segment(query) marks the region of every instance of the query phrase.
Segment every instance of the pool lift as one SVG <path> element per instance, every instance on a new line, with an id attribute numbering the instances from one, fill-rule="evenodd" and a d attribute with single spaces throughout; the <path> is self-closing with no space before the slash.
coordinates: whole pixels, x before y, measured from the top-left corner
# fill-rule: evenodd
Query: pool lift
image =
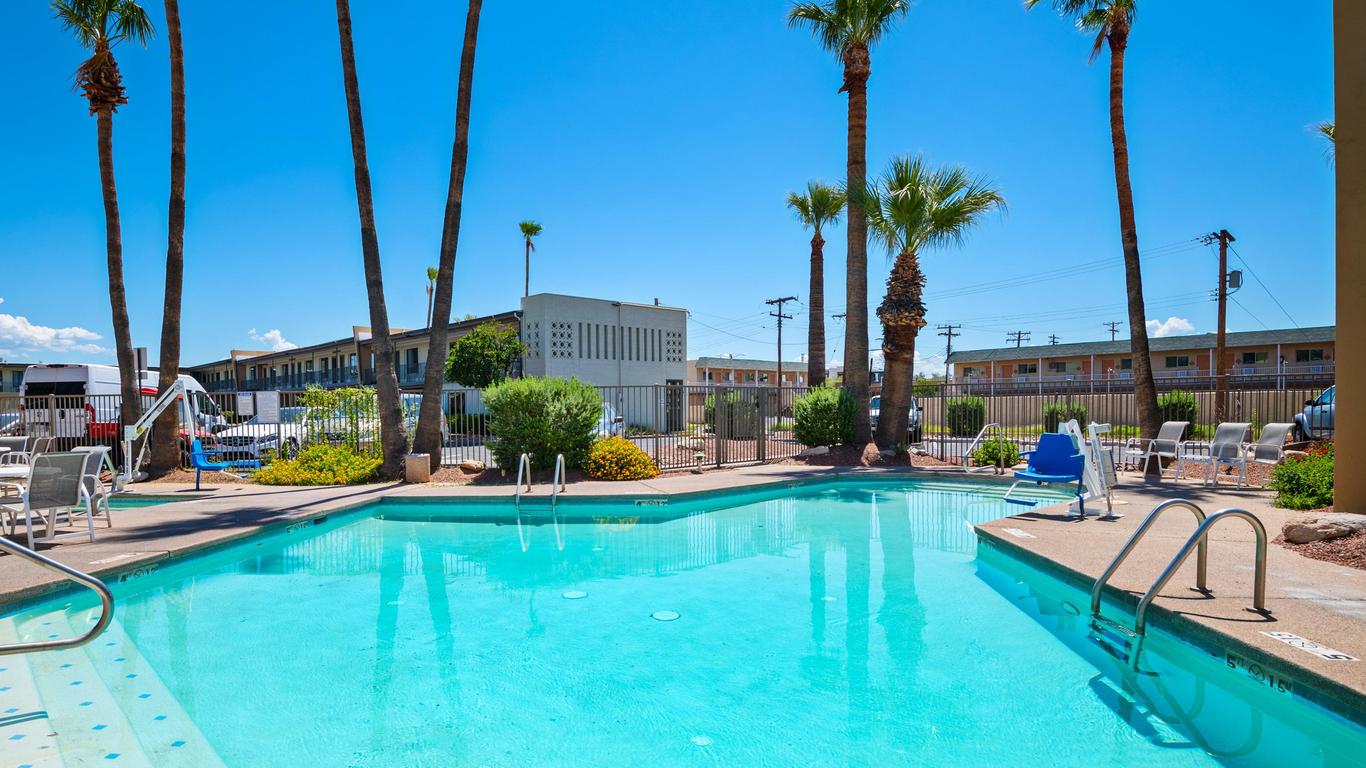
<path id="1" fill-rule="evenodd" d="M 149 441 L 145 439 L 155 421 L 168 408 L 179 405 L 181 424 L 192 425 L 196 423 L 190 411 L 186 386 L 182 380 L 178 379 L 158 396 L 134 424 L 124 427 L 122 444 L 124 471 L 115 477 L 114 492 L 121 492 L 128 483 L 147 479 L 147 474 L 136 469 L 141 466 L 146 458 Z M 144 438 L 135 460 L 133 449 L 134 443 L 140 438 Z"/>
<path id="2" fill-rule="evenodd" d="M 1026 471 L 1016 471 L 1016 479 L 1003 499 L 1009 503 L 1033 507 L 1041 502 L 1037 499 L 1011 496 L 1022 483 L 1032 482 L 1038 485 L 1060 482 L 1079 483 L 1076 498 L 1069 506 L 1069 512 L 1079 518 L 1085 518 L 1085 502 L 1103 499 L 1106 504 L 1106 513 L 1099 519 L 1114 520 L 1123 516 L 1113 513 L 1113 487 L 1118 483 L 1112 456 L 1103 447 L 1100 436 L 1109 432 L 1112 426 L 1108 424 L 1092 423 L 1088 425 L 1089 438 L 1084 436 L 1077 421 L 1073 419 L 1060 424 L 1056 433 L 1070 437 L 1073 450 L 1080 454 L 1081 466 L 1078 473 L 1050 475 L 1037 472 L 1032 464 Z"/>

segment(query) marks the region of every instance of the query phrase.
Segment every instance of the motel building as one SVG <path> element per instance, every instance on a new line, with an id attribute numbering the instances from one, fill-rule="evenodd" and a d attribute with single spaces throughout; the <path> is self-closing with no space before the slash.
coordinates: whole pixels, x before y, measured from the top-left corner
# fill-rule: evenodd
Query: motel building
<path id="1" fill-rule="evenodd" d="M 1325 386 L 1334 383 L 1335 326 L 1314 327 L 1226 333 L 1226 351 L 1222 360 L 1216 360 L 1215 333 L 1149 338 L 1151 366 L 1159 389 L 1211 385 L 1216 374 L 1245 387 Z M 955 383 L 986 391 L 1043 391 L 1059 389 L 1121 390 L 1132 387 L 1133 363 L 1128 338 L 1120 340 L 953 351 L 949 358 Z"/>
<path id="2" fill-rule="evenodd" d="M 774 360 L 758 360 L 730 357 L 700 357 L 688 361 L 688 383 L 706 385 L 769 386 L 779 386 L 778 362 Z M 782 366 L 781 386 L 807 386 L 806 364 L 798 359 L 784 360 Z"/>

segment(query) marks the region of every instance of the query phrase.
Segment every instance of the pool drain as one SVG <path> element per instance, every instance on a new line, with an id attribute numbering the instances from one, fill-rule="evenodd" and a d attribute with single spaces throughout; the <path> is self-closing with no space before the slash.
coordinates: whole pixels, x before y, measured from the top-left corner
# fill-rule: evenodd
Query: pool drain
<path id="1" fill-rule="evenodd" d="M 698 735 L 691 738 L 692 743 L 700 747 L 704 747 L 709 746 L 713 743 L 710 737 L 703 735 Z"/>
<path id="2" fill-rule="evenodd" d="M 665 621 L 663 622 L 673 621 L 679 618 L 680 614 L 674 611 L 666 610 L 662 610 L 651 613 L 651 618 L 652 618 L 658 621 Z"/>
<path id="3" fill-rule="evenodd" d="M 575 600 L 585 598 L 588 594 L 583 591 L 573 590 L 563 592 L 562 596 L 564 599 Z"/>

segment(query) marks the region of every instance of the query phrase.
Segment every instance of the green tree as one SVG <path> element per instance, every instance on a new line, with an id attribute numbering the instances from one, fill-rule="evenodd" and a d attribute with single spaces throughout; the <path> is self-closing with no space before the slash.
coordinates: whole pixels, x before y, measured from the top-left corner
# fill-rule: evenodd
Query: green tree
<path id="1" fill-rule="evenodd" d="M 907 442 L 910 408 L 914 385 L 914 353 L 919 330 L 925 326 L 924 275 L 919 264 L 922 250 L 958 243 L 989 212 L 1004 209 L 1004 198 L 989 183 L 959 166 L 928 167 L 922 157 L 896 157 L 881 178 L 862 194 L 872 236 L 882 243 L 894 261 L 887 283 L 887 292 L 876 313 L 883 324 L 884 379 L 876 441 L 883 448 Z"/>
<path id="2" fill-rule="evenodd" d="M 89 103 L 90 114 L 96 116 L 98 161 L 105 217 L 108 285 L 117 361 L 120 369 L 121 419 L 126 426 L 135 423 L 141 412 L 140 385 L 134 354 L 124 283 L 121 226 L 113 163 L 113 115 L 119 106 L 127 103 L 126 92 L 113 50 L 122 43 L 130 40 L 144 46 L 153 34 L 153 27 L 144 9 L 135 0 L 55 0 L 51 6 L 55 16 L 91 55 L 78 66 L 75 75 L 76 86 Z"/>
<path id="3" fill-rule="evenodd" d="M 834 54 L 843 66 L 843 83 L 839 91 L 847 93 L 847 160 L 846 183 L 848 189 L 862 190 L 866 184 L 867 85 L 871 72 L 871 50 L 890 29 L 895 20 L 908 11 L 906 0 L 826 0 L 794 4 L 787 16 L 789 25 L 809 28 L 822 46 Z M 864 445 L 870 440 L 867 299 L 867 223 L 857 199 L 848 199 L 846 285 L 846 312 L 843 380 L 856 404 L 854 441 Z"/>
<path id="4" fill-rule="evenodd" d="M 427 284 L 426 289 L 428 300 L 426 322 L 427 327 L 430 329 L 433 318 L 433 298 L 435 287 L 440 270 L 436 267 L 426 267 Z"/>
<path id="5" fill-rule="evenodd" d="M 1125 269 L 1131 356 L 1133 361 L 1135 395 L 1141 435 L 1144 439 L 1155 437 L 1160 427 L 1144 304 L 1141 270 L 1123 105 L 1123 89 L 1125 56 L 1135 12 L 1135 0 L 1048 0 L 1049 4 L 1064 16 L 1075 17 L 1078 28 L 1094 35 L 1090 60 L 1095 60 L 1107 45 L 1110 52 L 1109 112 L 1122 247 Z M 1045 0 L 1025 0 L 1025 8 L 1032 9 Z"/>
<path id="6" fill-rule="evenodd" d="M 362 254 L 370 315 L 382 459 L 381 475 L 386 479 L 394 479 L 402 474 L 404 456 L 407 450 L 395 365 L 393 347 L 384 294 L 381 264 L 353 43 L 349 0 L 336 0 L 340 44 L 361 234 Z"/>
<path id="7" fill-rule="evenodd" d="M 809 386 L 818 387 L 824 383 L 826 376 L 824 313 L 823 256 L 824 239 L 822 233 L 824 225 L 837 223 L 841 212 L 847 203 L 846 195 L 837 188 L 814 181 L 809 181 L 805 194 L 790 192 L 786 203 L 804 225 L 812 230 L 809 285 L 808 362 L 807 381 Z"/>
<path id="8" fill-rule="evenodd" d="M 525 279 L 524 296 L 529 296 L 530 255 L 535 249 L 533 239 L 542 233 L 543 229 L 542 225 L 533 220 L 525 220 L 519 223 L 519 229 L 524 239 L 525 249 Z"/>
<path id="9" fill-rule="evenodd" d="M 444 366 L 437 367 L 440 350 L 447 350 L 453 286 L 453 278 L 463 206 L 463 188 L 466 172 L 469 142 L 469 128 L 477 35 L 482 4 L 481 0 L 470 0 L 467 12 L 457 90 L 455 131 L 440 247 L 439 265 L 435 280 L 434 317 L 429 320 L 428 365 L 424 375 L 423 388 L 414 444 L 415 452 L 429 454 L 433 471 L 439 468 L 442 454 L 441 427 L 444 417 L 440 405 L 440 395 Z"/>
<path id="10" fill-rule="evenodd" d="M 178 0 L 164 0 L 170 63 L 170 196 L 168 206 L 168 235 L 162 327 L 159 351 L 158 387 L 160 392 L 166 392 L 177 381 L 180 360 L 185 212 L 186 135 L 184 62 Z M 157 419 L 153 433 L 149 472 L 154 477 L 164 475 L 183 463 L 178 426 L 178 408 L 168 408 Z"/>
<path id="11" fill-rule="evenodd" d="M 525 347 L 518 337 L 518 330 L 490 321 L 481 324 L 453 344 L 444 368 L 446 380 L 463 386 L 485 388 L 505 380 L 515 360 L 525 352 Z"/>

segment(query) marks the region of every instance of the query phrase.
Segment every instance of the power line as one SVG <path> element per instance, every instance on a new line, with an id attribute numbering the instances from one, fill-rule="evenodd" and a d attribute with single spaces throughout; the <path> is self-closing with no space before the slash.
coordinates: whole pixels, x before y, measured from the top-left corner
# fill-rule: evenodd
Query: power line
<path id="1" fill-rule="evenodd" d="M 1301 327 L 1261 279 L 1246 260 L 1238 251 L 1230 246 L 1230 249 L 1239 260 L 1281 311 L 1290 321 L 1296 328 Z"/>
<path id="2" fill-rule="evenodd" d="M 953 337 L 963 335 L 955 330 L 962 327 L 961 324 L 942 324 L 937 326 L 940 336 L 946 337 L 945 366 L 945 371 L 944 384 L 947 385 L 949 381 L 949 358 L 952 353 L 952 349 Z"/>
<path id="3" fill-rule="evenodd" d="M 777 318 L 777 386 L 782 387 L 782 328 L 784 319 L 793 319 L 792 315 L 783 313 L 783 303 L 796 301 L 796 296 L 786 296 L 765 301 L 766 305 L 777 307 L 777 312 L 768 312 L 769 316 Z"/>
<path id="4" fill-rule="evenodd" d="M 1015 343 L 1016 348 L 1020 348 L 1024 342 L 1030 340 L 1030 331 L 1018 330 L 1007 333 L 1007 339 Z"/>
<path id="5" fill-rule="evenodd" d="M 1107 327 L 1110 333 L 1111 339 L 1112 342 L 1116 340 L 1118 326 L 1122 324 L 1120 321 L 1108 321 L 1101 324 Z"/>

